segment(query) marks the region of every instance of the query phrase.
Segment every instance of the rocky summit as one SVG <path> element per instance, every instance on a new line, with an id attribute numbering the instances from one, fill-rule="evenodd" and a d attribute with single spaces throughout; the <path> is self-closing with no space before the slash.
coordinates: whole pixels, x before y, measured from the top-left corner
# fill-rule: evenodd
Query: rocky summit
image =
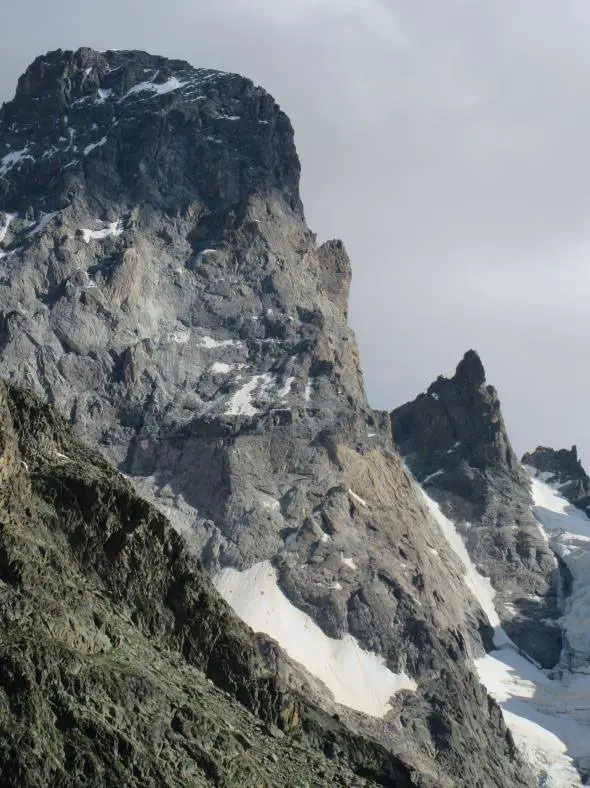
<path id="1" fill-rule="evenodd" d="M 552 667 L 558 662 L 562 644 L 558 619 L 559 574 L 555 556 L 544 539 L 532 514 L 529 481 L 512 448 L 503 420 L 496 390 L 485 382 L 485 372 L 479 356 L 473 351 L 467 351 L 452 378 L 440 377 L 417 399 L 393 411 L 391 415 L 393 435 L 400 452 L 419 481 L 457 524 L 472 560 L 490 579 L 496 593 L 495 599 L 504 629 L 529 655 L 546 667 Z"/>
<path id="2" fill-rule="evenodd" d="M 14 99 L 0 109 L 0 375 L 7 381 L 2 422 L 7 513 L 0 543 L 3 615 L 0 634 L 9 667 L 0 682 L 1 771 L 11 785 L 249 785 L 534 786 L 547 775 L 508 730 L 500 708 L 481 683 L 479 664 L 496 644 L 500 622 L 515 649 L 546 668 L 557 664 L 562 643 L 559 619 L 565 573 L 533 517 L 530 482 L 510 446 L 497 400 L 475 352 L 467 353 L 453 379 L 440 378 L 414 402 L 389 414 L 372 410 L 367 403 L 355 338 L 346 321 L 351 265 L 341 240 L 319 243 L 307 226 L 299 194 L 299 164 L 290 123 L 271 96 L 245 78 L 139 52 L 77 50 L 40 56 L 19 80 Z M 494 598 L 473 592 L 471 560 L 497 591 Z"/>

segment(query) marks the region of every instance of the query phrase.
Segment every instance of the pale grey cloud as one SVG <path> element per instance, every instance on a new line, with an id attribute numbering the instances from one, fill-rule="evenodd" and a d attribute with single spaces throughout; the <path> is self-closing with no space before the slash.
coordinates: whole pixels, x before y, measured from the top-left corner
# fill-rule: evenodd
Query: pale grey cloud
<path id="1" fill-rule="evenodd" d="M 498 388 L 518 451 L 540 442 L 563 445 L 579 444 L 590 466 L 590 426 L 586 414 L 590 375 L 588 362 L 588 304 L 590 297 L 590 104 L 588 97 L 590 5 L 584 0 L 471 0 L 250 0 L 198 0 L 77 2 L 62 0 L 50 7 L 36 0 L 3 8 L 3 29 L 9 30 L 0 52 L 0 98 L 8 98 L 21 71 L 38 54 L 55 47 L 141 48 L 208 66 L 243 72 L 272 92 L 293 120 L 303 168 L 303 194 L 309 223 L 321 238 L 343 236 L 354 264 L 351 317 L 359 342 L 369 396 L 376 407 L 392 407 L 421 391 L 438 373 L 450 374 L 463 351 L 472 346 L 480 351 L 490 379 Z"/>

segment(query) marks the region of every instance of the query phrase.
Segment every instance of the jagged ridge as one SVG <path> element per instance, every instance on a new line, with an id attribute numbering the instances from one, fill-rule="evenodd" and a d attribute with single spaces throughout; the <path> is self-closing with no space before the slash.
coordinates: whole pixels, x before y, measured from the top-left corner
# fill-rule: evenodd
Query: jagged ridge
<path id="1" fill-rule="evenodd" d="M 497 594 L 496 599 L 503 626 L 524 651 L 546 667 L 552 667 L 558 661 L 561 648 L 561 637 L 557 619 L 560 613 L 557 602 L 556 560 L 540 533 L 532 515 L 529 481 L 512 448 L 502 417 L 499 399 L 494 388 L 485 384 L 485 371 L 477 354 L 471 350 L 466 353 L 452 378 L 440 377 L 412 402 L 398 408 L 391 413 L 393 435 L 401 453 L 416 477 L 442 506 L 446 514 L 457 523 L 473 561 L 489 576 Z"/>
<path id="2" fill-rule="evenodd" d="M 550 483 L 559 485 L 560 493 L 577 508 L 590 516 L 590 480 L 579 459 L 576 445 L 569 450 L 565 449 L 555 450 L 551 448 L 539 446 L 533 452 L 524 454 L 522 462 L 525 466 L 529 466 L 544 474 Z"/>

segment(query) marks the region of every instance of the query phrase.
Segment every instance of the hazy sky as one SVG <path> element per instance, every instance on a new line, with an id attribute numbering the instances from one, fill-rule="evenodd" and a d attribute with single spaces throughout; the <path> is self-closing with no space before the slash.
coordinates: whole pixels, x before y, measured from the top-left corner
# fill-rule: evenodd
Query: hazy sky
<path id="1" fill-rule="evenodd" d="M 577 444 L 590 467 L 590 423 L 587 403 L 590 384 L 590 3 L 586 0 L 325 0 L 106 0 L 100 2 L 23 0 L 3 7 L 0 58 L 0 99 L 11 98 L 18 76 L 36 55 L 58 47 L 137 48 L 188 60 L 195 65 L 241 72 L 268 89 L 292 119 L 303 168 L 303 194 L 308 222 L 321 238 L 343 237 L 354 264 L 350 319 L 358 337 L 368 393 L 374 407 L 390 408 L 414 396 L 439 374 L 450 375 L 463 352 L 471 346 L 480 352 L 490 380 L 499 390 L 512 438 L 518 453 L 541 443 L 557 446 Z"/>

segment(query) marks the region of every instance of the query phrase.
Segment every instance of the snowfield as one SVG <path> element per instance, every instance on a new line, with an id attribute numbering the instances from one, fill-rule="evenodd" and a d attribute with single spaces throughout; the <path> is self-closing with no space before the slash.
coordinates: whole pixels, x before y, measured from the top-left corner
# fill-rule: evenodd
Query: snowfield
<path id="1" fill-rule="evenodd" d="M 275 569 L 267 560 L 241 572 L 233 568 L 225 568 L 213 579 L 217 589 L 241 619 L 255 631 L 265 633 L 277 641 L 290 657 L 306 668 L 312 675 L 321 680 L 332 693 L 336 702 L 375 717 L 382 717 L 390 710 L 390 697 L 400 690 L 416 690 L 416 684 L 408 675 L 392 673 L 377 654 L 363 650 L 353 636 L 347 635 L 341 639 L 334 639 L 325 635 L 312 618 L 291 603 L 278 586 Z"/>
<path id="2" fill-rule="evenodd" d="M 584 769 L 590 769 L 590 628 L 588 624 L 588 613 L 590 602 L 590 520 L 561 497 L 558 490 L 539 478 L 532 478 L 533 512 L 545 537 L 555 552 L 564 560 L 573 576 L 573 594 L 567 599 L 562 622 L 565 644 L 558 668 L 548 672 L 539 668 L 520 653 L 502 629 L 494 605 L 494 593 L 488 580 L 477 572 L 453 523 L 444 516 L 437 504 L 424 493 L 426 501 L 448 542 L 465 567 L 465 582 L 475 596 L 495 630 L 494 642 L 497 649 L 474 662 L 481 682 L 502 707 L 504 717 L 522 754 L 539 776 L 539 788 L 574 788 L 583 784 L 574 764 L 575 758 Z"/>

